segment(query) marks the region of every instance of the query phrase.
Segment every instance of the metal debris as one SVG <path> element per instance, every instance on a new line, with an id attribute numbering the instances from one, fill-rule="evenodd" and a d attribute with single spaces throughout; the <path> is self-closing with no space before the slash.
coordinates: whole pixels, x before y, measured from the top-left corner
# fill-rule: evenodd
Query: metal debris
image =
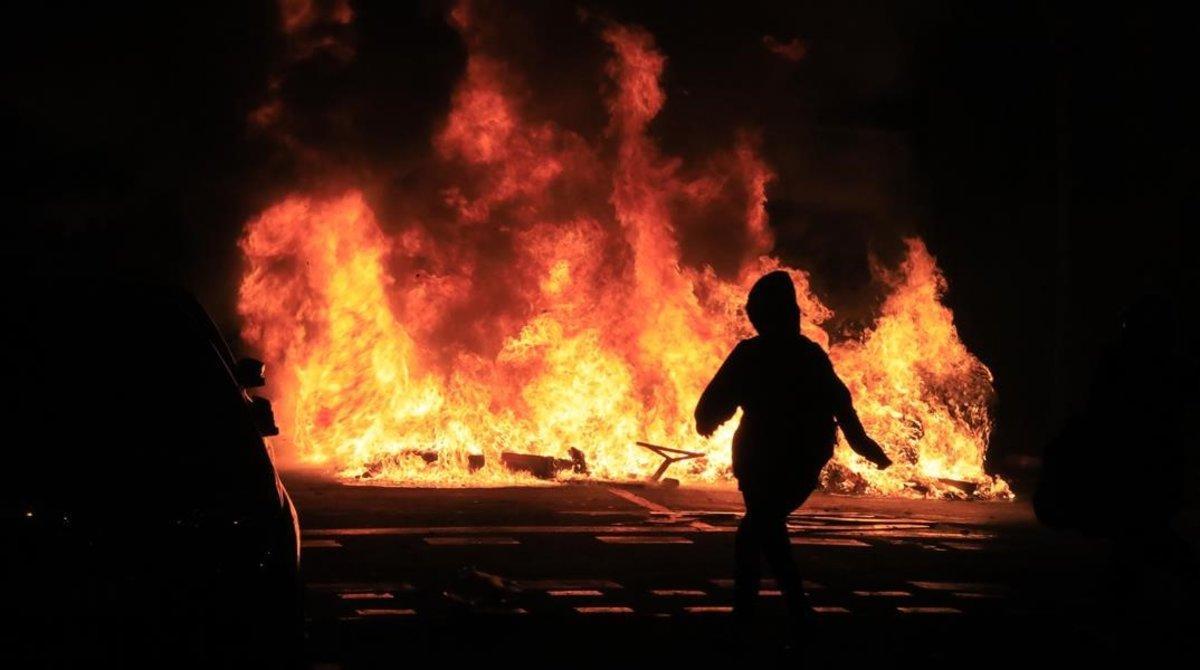
<path id="1" fill-rule="evenodd" d="M 701 452 L 695 452 L 662 446 L 640 441 L 637 441 L 636 444 L 653 452 L 663 458 L 663 462 L 655 472 L 651 475 L 650 480 L 657 482 L 671 465 L 680 461 L 698 458 L 707 455 Z"/>

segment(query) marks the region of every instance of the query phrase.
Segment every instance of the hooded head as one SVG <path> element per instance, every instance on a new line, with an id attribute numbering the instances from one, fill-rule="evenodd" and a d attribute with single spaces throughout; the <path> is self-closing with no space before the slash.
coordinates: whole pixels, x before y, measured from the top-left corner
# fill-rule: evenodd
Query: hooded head
<path id="1" fill-rule="evenodd" d="M 752 324 L 758 333 L 764 336 L 795 335 L 800 333 L 800 309 L 797 302 L 795 288 L 790 276 L 785 271 L 773 271 L 761 277 L 750 290 L 746 306 L 746 312 Z"/>
<path id="2" fill-rule="evenodd" d="M 1123 340 L 1129 344 L 1144 347 L 1170 348 L 1179 344 L 1179 314 L 1175 304 L 1167 295 L 1156 293 L 1146 293 L 1123 312 L 1121 324 Z"/>

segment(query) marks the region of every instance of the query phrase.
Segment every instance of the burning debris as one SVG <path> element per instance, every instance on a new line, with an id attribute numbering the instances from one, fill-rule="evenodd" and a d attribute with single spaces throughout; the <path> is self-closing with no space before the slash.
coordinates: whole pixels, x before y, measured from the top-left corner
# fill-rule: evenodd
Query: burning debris
<path id="1" fill-rule="evenodd" d="M 562 473 L 588 474 L 588 466 L 583 452 L 575 448 L 570 448 L 568 452 L 569 458 L 565 459 L 533 454 L 506 452 L 501 454 L 501 462 L 507 468 L 515 472 L 524 472 L 532 475 L 540 479 L 555 479 Z"/>
<path id="2" fill-rule="evenodd" d="M 357 478 L 364 480 L 373 480 L 389 470 L 399 467 L 411 467 L 417 458 L 427 466 L 437 466 L 441 455 L 436 451 L 403 450 L 395 453 L 383 454 L 378 458 L 364 464 L 364 468 Z M 484 467 L 486 460 L 482 454 L 466 454 L 466 468 L 468 472 L 475 472 Z"/>
<path id="3" fill-rule="evenodd" d="M 881 473 L 840 444 L 823 480 L 827 489 L 915 496 L 1006 497 L 1007 484 L 984 473 L 992 394 L 991 373 L 959 341 L 950 311 L 939 302 L 946 283 L 922 241 L 909 239 L 907 259 L 881 279 L 888 293 L 871 328 L 836 342 L 822 327 L 833 314 L 809 288 L 808 275 L 771 257 L 772 235 L 765 216 L 766 187 L 773 177 L 748 133 L 700 166 L 662 154 L 647 128 L 666 101 L 659 81 L 667 62 L 644 29 L 608 24 L 598 33 L 611 55 L 604 71 L 608 127 L 590 137 L 557 120 L 536 117 L 526 105 L 527 88 L 491 43 L 504 36 L 480 28 L 465 4 L 451 14 L 470 54 L 448 114 L 432 143 L 436 156 L 401 205 L 367 202 L 368 184 L 330 196 L 328 189 L 288 196 L 248 223 L 241 244 L 247 263 L 238 298 L 246 338 L 275 370 L 273 393 L 289 451 L 304 462 L 325 465 L 347 477 L 404 485 L 496 485 L 571 474 L 611 479 L 660 478 L 674 462 L 683 481 L 728 481 L 734 419 L 707 439 L 696 435 L 690 414 L 704 386 L 735 342 L 751 333 L 740 310 L 749 285 L 766 271 L 785 268 L 796 282 L 806 335 L 828 349 L 838 373 L 851 389 L 864 424 L 897 464 Z M 693 220 L 728 220 L 720 246 L 735 258 L 733 274 L 685 263 L 680 248 Z"/>

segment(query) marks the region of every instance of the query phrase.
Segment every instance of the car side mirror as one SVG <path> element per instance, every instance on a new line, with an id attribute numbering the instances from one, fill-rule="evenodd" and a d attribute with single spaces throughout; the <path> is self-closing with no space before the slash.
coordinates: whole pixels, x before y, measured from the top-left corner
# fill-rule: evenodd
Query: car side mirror
<path id="1" fill-rule="evenodd" d="M 237 361 L 235 372 L 237 383 L 244 388 L 257 388 L 265 385 L 265 365 L 262 361 L 252 358 L 242 358 Z"/>
<path id="2" fill-rule="evenodd" d="M 263 397 L 253 396 L 251 400 L 250 408 L 254 425 L 260 435 L 265 437 L 278 435 L 280 431 L 276 424 L 272 406 L 269 400 Z"/>

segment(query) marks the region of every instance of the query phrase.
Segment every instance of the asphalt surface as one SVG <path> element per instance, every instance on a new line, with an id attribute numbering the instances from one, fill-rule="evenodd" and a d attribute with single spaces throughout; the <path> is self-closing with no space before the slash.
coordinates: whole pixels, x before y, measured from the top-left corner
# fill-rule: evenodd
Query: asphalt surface
<path id="1" fill-rule="evenodd" d="M 770 582 L 764 583 L 761 632 L 753 645 L 735 639 L 730 624 L 733 531 L 742 510 L 737 490 L 591 483 L 536 487 L 477 489 L 418 489 L 344 485 L 309 474 L 284 473 L 303 527 L 302 561 L 306 592 L 309 654 L 314 667 L 397 667 L 428 662 L 471 662 L 572 665 L 718 664 L 753 659 L 790 664 L 796 659 L 781 649 L 782 603 Z M 1026 502 L 988 503 L 855 498 L 816 494 L 791 520 L 793 545 L 819 615 L 805 659 L 848 664 L 931 663 L 997 667 L 1034 659 L 1056 662 L 1100 661 L 1121 645 L 1107 586 L 1107 548 L 1102 542 L 1040 528 Z"/>

